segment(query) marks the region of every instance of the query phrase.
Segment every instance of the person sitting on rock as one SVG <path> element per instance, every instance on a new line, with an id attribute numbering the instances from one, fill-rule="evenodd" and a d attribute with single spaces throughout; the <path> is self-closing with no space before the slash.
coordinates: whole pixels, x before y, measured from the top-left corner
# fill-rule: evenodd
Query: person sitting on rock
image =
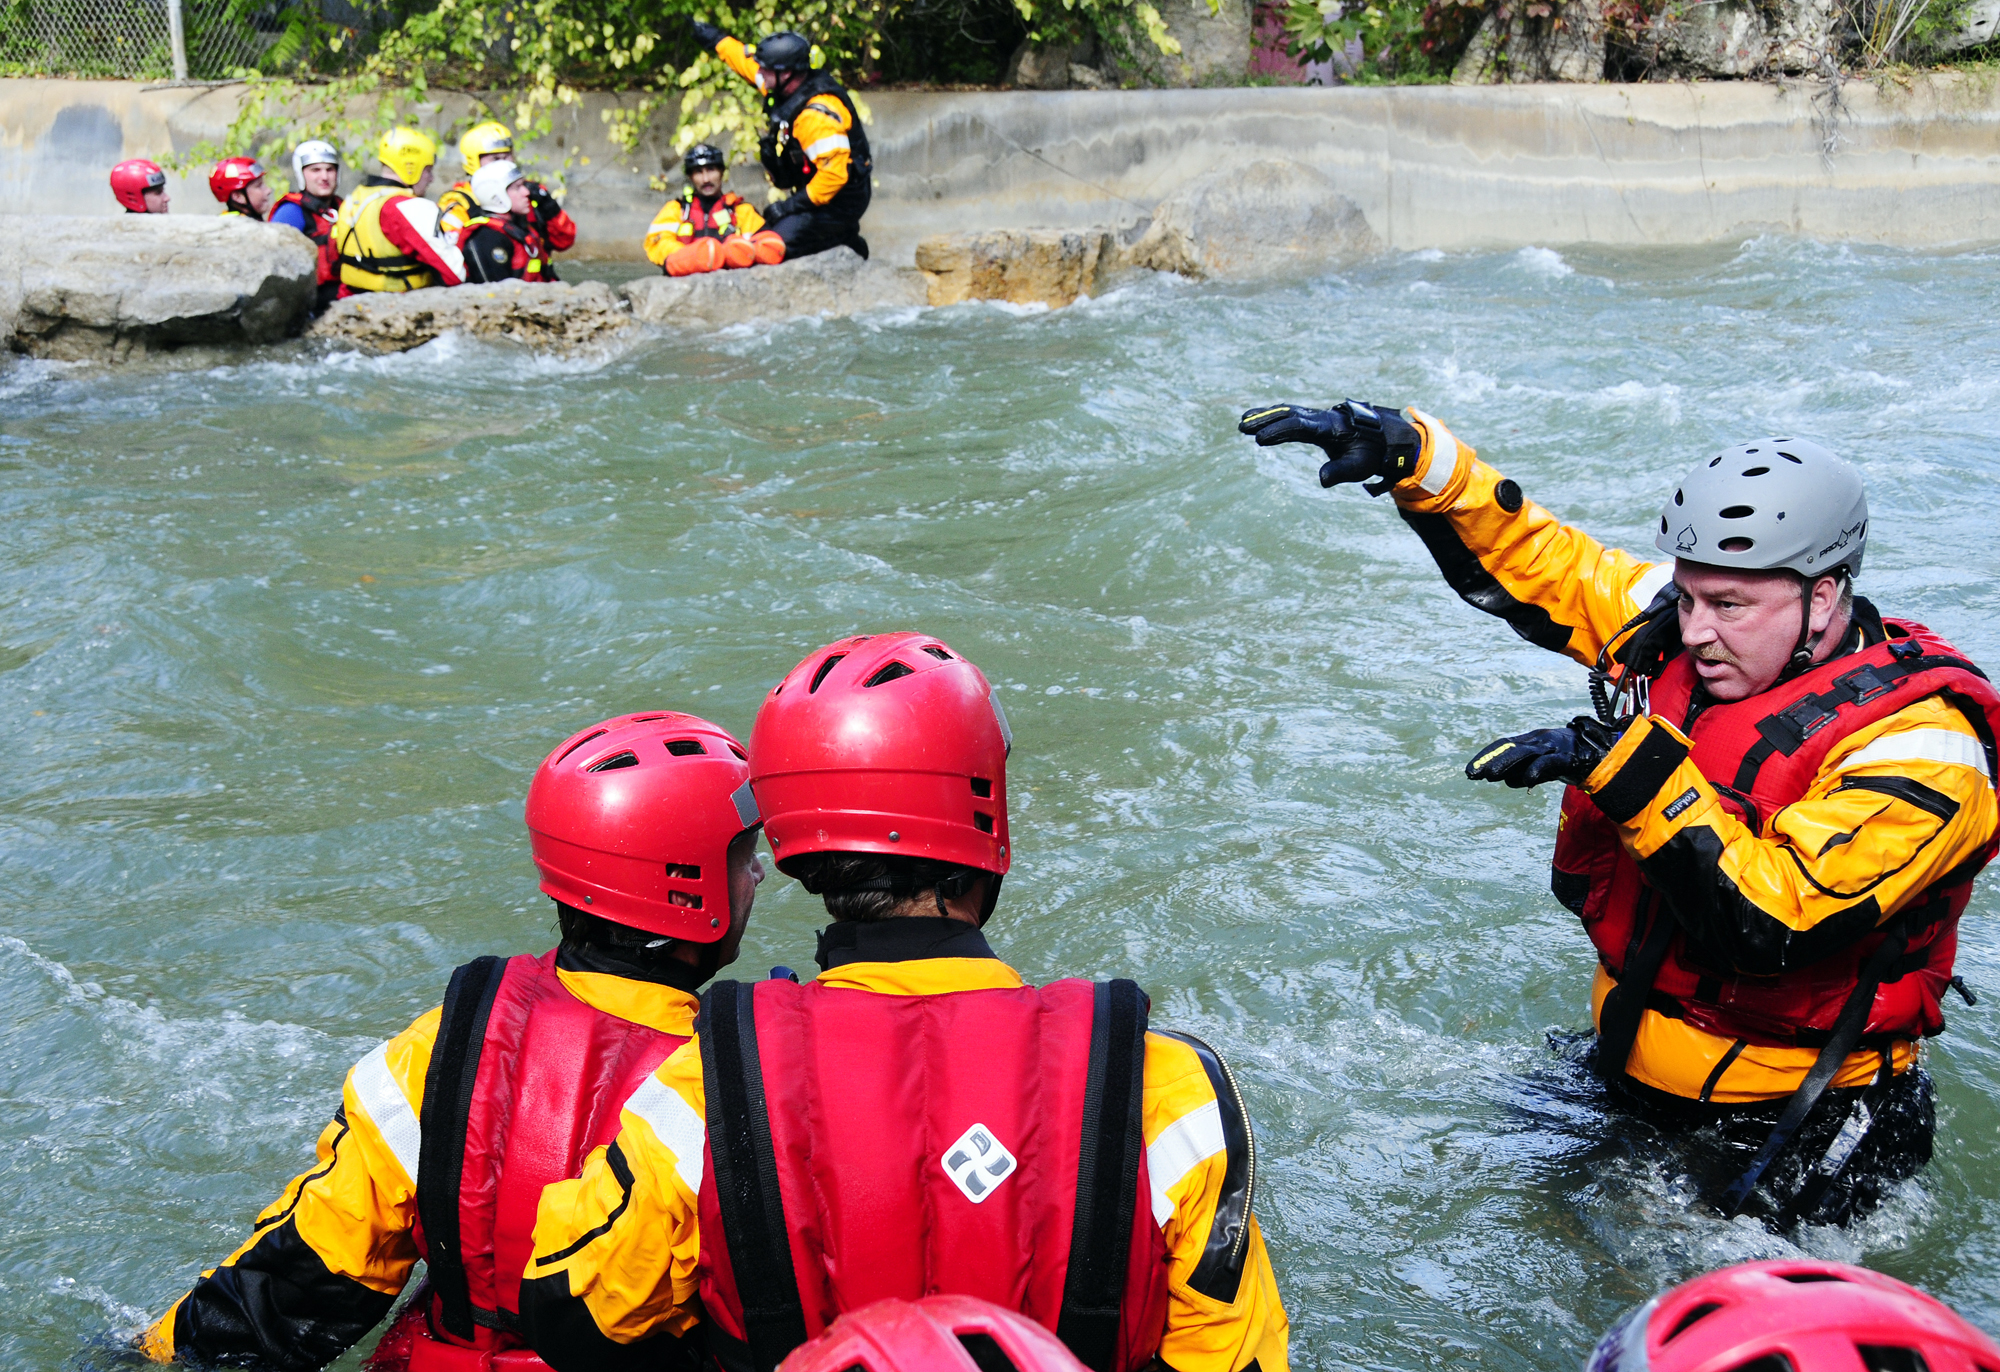
<path id="1" fill-rule="evenodd" d="M 338 261 L 331 247 L 331 233 L 343 200 L 337 193 L 340 162 L 338 151 L 329 142 L 315 139 L 300 143 L 292 155 L 294 189 L 278 199 L 268 222 L 294 228 L 312 240 L 319 252 L 317 293 L 314 312 L 322 311 L 339 295 Z"/>
<path id="2" fill-rule="evenodd" d="M 464 263 L 455 237 L 440 229 L 437 205 L 421 196 L 430 183 L 436 152 L 436 142 L 415 128 L 401 128 L 385 133 L 376 146 L 380 172 L 367 178 L 340 207 L 332 233 L 340 283 L 339 297 L 368 292 L 405 292 L 435 285 L 459 285 L 464 279 Z"/>
<path id="3" fill-rule="evenodd" d="M 515 163 L 504 160 L 485 164 L 473 175 L 471 183 L 478 213 L 458 230 L 458 241 L 465 264 L 467 283 L 509 280 L 550 281 L 547 253 L 538 222 L 532 214 L 529 184 Z"/>
<path id="4" fill-rule="evenodd" d="M 127 213 L 144 214 L 165 214 L 169 212 L 170 197 L 165 187 L 165 173 L 156 163 L 143 158 L 123 160 L 111 169 L 109 180 L 114 196 Z"/>
<path id="5" fill-rule="evenodd" d="M 779 32 L 760 41 L 753 56 L 743 44 L 714 25 L 699 20 L 692 25 L 697 42 L 764 93 L 769 124 L 759 142 L 760 159 L 775 187 L 792 193 L 765 209 L 772 230 L 784 241 L 787 260 L 803 257 L 845 245 L 866 259 L 870 251 L 858 228 L 872 196 L 872 161 L 867 136 L 849 93 L 826 72 L 813 66 L 811 42 L 796 32 Z"/>
<path id="6" fill-rule="evenodd" d="M 262 222 L 271 205 L 273 197 L 260 164 L 253 158 L 238 156 L 224 159 L 210 172 L 209 185 L 213 197 L 224 206 L 223 217 L 240 216 Z"/>
<path id="7" fill-rule="evenodd" d="M 458 145 L 466 176 L 439 195 L 440 223 L 447 232 L 456 233 L 483 212 L 473 190 L 471 179 L 482 166 L 501 161 L 515 162 L 514 137 L 506 125 L 489 120 L 473 127 L 462 136 Z M 558 280 L 550 257 L 553 252 L 566 251 L 576 243 L 576 226 L 542 182 L 527 181 L 531 216 L 545 246 L 543 261 L 546 280 Z"/>
<path id="8" fill-rule="evenodd" d="M 667 202 L 653 221 L 644 242 L 646 256 L 671 277 L 782 262 L 785 256 L 784 240 L 764 226 L 764 217 L 741 196 L 722 190 L 725 162 L 722 152 L 711 144 L 698 143 L 685 153 L 683 165 L 690 184 L 680 197 Z"/>

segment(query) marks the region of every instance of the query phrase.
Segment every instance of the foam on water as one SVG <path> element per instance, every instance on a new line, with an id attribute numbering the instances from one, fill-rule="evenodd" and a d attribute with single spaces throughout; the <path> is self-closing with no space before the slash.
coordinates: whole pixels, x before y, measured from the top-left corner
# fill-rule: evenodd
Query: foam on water
<path id="1" fill-rule="evenodd" d="M 692 707 L 743 733 L 769 683 L 810 647 L 851 632 L 924 625 L 981 663 L 1009 701 L 1017 865 L 992 935 L 1028 976 L 1136 975 L 1161 1020 L 1201 1032 L 1237 1065 L 1260 1133 L 1260 1210 L 1293 1314 L 1299 1367 L 1569 1369 L 1621 1308 L 1701 1267 L 1791 1247 L 1702 1207 L 1679 1154 L 1621 1131 L 1544 1035 L 1585 1023 L 1588 945 L 1545 890 L 1556 797 L 1468 786 L 1462 761 L 1491 736 L 1570 718 L 1583 704 L 1581 671 L 1457 603 L 1388 503 L 1318 488 L 1310 450 L 1258 450 L 1233 432 L 1240 411 L 1267 400 L 1416 402 L 1552 510 L 1639 551 L 1675 475 L 1724 443 L 1780 430 L 1824 437 L 1862 464 L 1876 509 L 1865 593 L 2000 662 L 1989 513 L 2000 501 L 1992 253 L 1924 255 L 1766 237 L 1716 250 L 1407 253 L 1309 282 L 1245 287 L 1145 279 L 1059 312 L 977 306 L 640 337 L 618 356 L 569 362 L 452 338 L 398 359 L 286 352 L 196 372 L 0 363 L 0 602 L 0 1016 L 0 1206 L 8 1217 L 0 1359 L 53 1369 L 168 1303 L 308 1159 L 349 1063 L 437 1001 L 452 967 L 479 952 L 541 950 L 552 936 L 520 830 L 526 779 L 546 749 L 589 720 L 629 708 Z M 1798 1241 L 1923 1283 L 1990 1325 L 2000 1324 L 2000 1024 L 1982 1004 L 1930 1051 L 1941 1099 L 1938 1160 L 1867 1224 Z M 779 877 L 762 892 L 743 966 L 807 963 L 816 903 Z M 1960 965 L 1976 988 L 2000 987 L 2000 935 L 1984 888 L 1964 929 Z"/>

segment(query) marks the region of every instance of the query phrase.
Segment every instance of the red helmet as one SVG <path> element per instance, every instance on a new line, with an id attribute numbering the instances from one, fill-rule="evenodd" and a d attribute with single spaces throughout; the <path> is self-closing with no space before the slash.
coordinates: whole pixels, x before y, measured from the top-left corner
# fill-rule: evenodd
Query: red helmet
<path id="1" fill-rule="evenodd" d="M 727 850 L 736 837 L 759 824 L 744 751 L 735 738 L 713 723 L 681 712 L 655 712 L 614 717 L 568 739 L 548 756 L 530 783 L 525 815 L 543 893 L 578 910 L 667 937 L 712 943 L 726 935 L 730 920 Z"/>
<path id="2" fill-rule="evenodd" d="M 919 857 L 1004 875 L 1011 863 L 1005 773 L 1012 733 L 988 682 L 978 668 L 932 636 L 903 632 L 836 641 L 810 655 L 776 686 L 761 706 L 753 729 L 751 777 L 774 857 L 782 868 L 787 860 L 819 852 L 857 852 Z"/>
<path id="3" fill-rule="evenodd" d="M 935 1295 L 916 1301 L 883 1299 L 839 1318 L 817 1338 L 797 1348 L 780 1364 L 779 1372 L 974 1372 L 1011 1368 L 1015 1372 L 1085 1372 L 1083 1364 L 1051 1333 L 1028 1317 L 983 1300 L 961 1295 Z"/>
<path id="4" fill-rule="evenodd" d="M 119 204 L 128 210 L 137 213 L 147 212 L 143 194 L 164 187 L 166 179 L 163 170 L 155 163 L 146 159 L 130 159 L 117 164 L 111 169 L 109 177 L 110 187 Z"/>
<path id="5" fill-rule="evenodd" d="M 232 196 L 241 192 L 265 174 L 257 160 L 247 157 L 238 156 L 224 159 L 210 172 L 209 185 L 213 198 L 227 206 Z"/>
<path id="6" fill-rule="evenodd" d="M 1645 1303 L 1622 1319 L 1600 1342 L 1586 1365 L 1586 1372 L 1762 1372 L 1784 1368 L 1796 1372 L 2000 1372 L 2000 1347 L 1940 1302 L 1895 1279 L 1857 1267 L 1809 1259 L 1745 1263 L 1697 1278 Z"/>

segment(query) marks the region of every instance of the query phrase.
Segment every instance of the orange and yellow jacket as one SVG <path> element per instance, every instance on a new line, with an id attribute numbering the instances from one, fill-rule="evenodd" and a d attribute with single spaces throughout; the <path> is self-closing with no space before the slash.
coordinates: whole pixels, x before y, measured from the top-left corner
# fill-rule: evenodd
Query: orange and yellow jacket
<path id="1" fill-rule="evenodd" d="M 846 101 L 830 93 L 811 96 L 791 119 L 788 129 L 775 129 L 780 148 L 788 141 L 801 149 L 810 174 L 802 191 L 813 206 L 827 206 L 848 185 L 852 173 L 853 139 L 856 133 L 854 116 Z M 716 55 L 743 79 L 758 86 L 759 67 L 754 55 L 737 38 L 724 37 L 717 46 Z"/>
<path id="2" fill-rule="evenodd" d="M 416 1177 L 425 1082 L 441 1022 L 435 1008 L 363 1057 L 346 1076 L 340 1106 L 319 1138 L 314 1163 L 258 1215 L 247 1240 L 144 1331 L 140 1348 L 154 1362 L 213 1361 L 251 1356 L 281 1367 L 322 1367 L 360 1339 L 388 1314 L 419 1256 L 412 1232 L 417 1220 Z M 558 967 L 558 977 L 572 995 L 608 1015 L 677 1036 L 690 1035 L 699 1001 L 685 990 L 617 975 Z"/>
<path id="3" fill-rule="evenodd" d="M 652 221 L 644 241 L 645 255 L 656 265 L 664 265 L 668 256 L 691 241 L 699 234 L 717 237 L 751 236 L 765 229 L 765 219 L 754 206 L 733 192 L 721 192 L 705 215 L 693 216 L 690 212 L 693 195 L 692 191 L 667 202 Z M 706 220 L 698 230 L 693 221 L 696 216 Z"/>
<path id="4" fill-rule="evenodd" d="M 550 1186 L 543 1193 L 523 1295 L 523 1311 L 538 1353 L 559 1368 L 603 1363 L 618 1350 L 603 1350 L 603 1340 L 626 1346 L 656 1335 L 684 1336 L 701 1319 L 697 1266 L 701 1248 L 695 1192 L 688 1180 L 702 1175 L 707 1113 L 699 1038 L 676 1050 L 652 1079 L 670 1093 L 679 1129 L 670 1143 L 649 1120 L 665 1117 L 657 1107 L 644 1114 L 626 1109 L 616 1142 L 592 1154 L 578 1179 Z M 1158 1357 L 1178 1372 L 1236 1372 L 1254 1365 L 1266 1372 L 1287 1372 L 1289 1325 L 1255 1215 L 1235 1303 L 1223 1305 L 1187 1285 L 1204 1251 L 1226 1179 L 1231 1148 L 1219 1124 L 1217 1096 L 1194 1049 L 1175 1039 L 1149 1033 L 1143 1070 L 1143 1126 L 1154 1205 L 1169 1256 L 1168 1322 Z M 894 996 L 923 996 L 1024 985 L 1018 973 L 997 958 L 945 956 L 898 962 L 854 962 L 838 965 L 817 978 L 826 985 Z M 548 1330 L 556 1330 L 567 1347 L 552 1347 Z"/>
<path id="5" fill-rule="evenodd" d="M 1649 858 L 1685 828 L 1706 825 L 1714 831 L 1715 875 L 1777 932 L 1809 930 L 1854 906 L 1850 892 L 1865 889 L 1879 904 L 1884 925 L 1952 870 L 1980 853 L 2000 826 L 2000 806 L 1974 721 L 1947 699 L 1933 694 L 1838 743 L 1804 798 L 1748 827 L 1717 802 L 1713 786 L 1689 762 L 1671 779 L 1672 795 L 1692 785 L 1699 801 L 1678 809 L 1647 806 L 1619 829 L 1620 843 L 1637 859 Z M 1483 461 L 1435 418 L 1407 410 L 1423 439 L 1415 472 L 1392 489 L 1400 514 L 1422 537 L 1452 589 L 1469 603 L 1508 622 L 1521 637 L 1587 665 L 1672 580 L 1673 564 L 1646 562 L 1561 523 Z M 1817 1056 L 1813 1048 L 1748 1046 L 1716 1081 L 1710 1077 L 1736 1044 L 1648 1008 L 1626 1070 L 1639 1082 L 1682 1098 L 1737 1103 L 1783 1098 L 1797 1089 Z M 1951 817 L 1844 782 L 1857 777 L 1904 778 L 1950 799 Z M 1586 786 L 1612 775 L 1650 729 L 1675 726 L 1648 718 L 1632 727 Z M 1834 1084 L 1863 1086 L 1879 1071 L 1880 1053 L 1866 1049 L 1849 1057 Z M 1614 982 L 1600 965 L 1591 1000 L 1595 1016 Z M 1893 1049 L 1896 1071 L 1914 1061 L 1915 1045 L 1904 1042 Z"/>

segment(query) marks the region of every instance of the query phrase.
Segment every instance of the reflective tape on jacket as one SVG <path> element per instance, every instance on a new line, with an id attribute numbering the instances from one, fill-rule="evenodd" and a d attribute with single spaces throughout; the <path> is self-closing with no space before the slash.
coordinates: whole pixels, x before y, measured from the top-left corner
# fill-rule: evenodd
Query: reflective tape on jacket
<path id="1" fill-rule="evenodd" d="M 421 1133 L 418 1117 L 396 1080 L 388 1062 L 389 1041 L 385 1041 L 353 1067 L 350 1079 L 356 1098 L 414 1187 L 418 1176 Z"/>

